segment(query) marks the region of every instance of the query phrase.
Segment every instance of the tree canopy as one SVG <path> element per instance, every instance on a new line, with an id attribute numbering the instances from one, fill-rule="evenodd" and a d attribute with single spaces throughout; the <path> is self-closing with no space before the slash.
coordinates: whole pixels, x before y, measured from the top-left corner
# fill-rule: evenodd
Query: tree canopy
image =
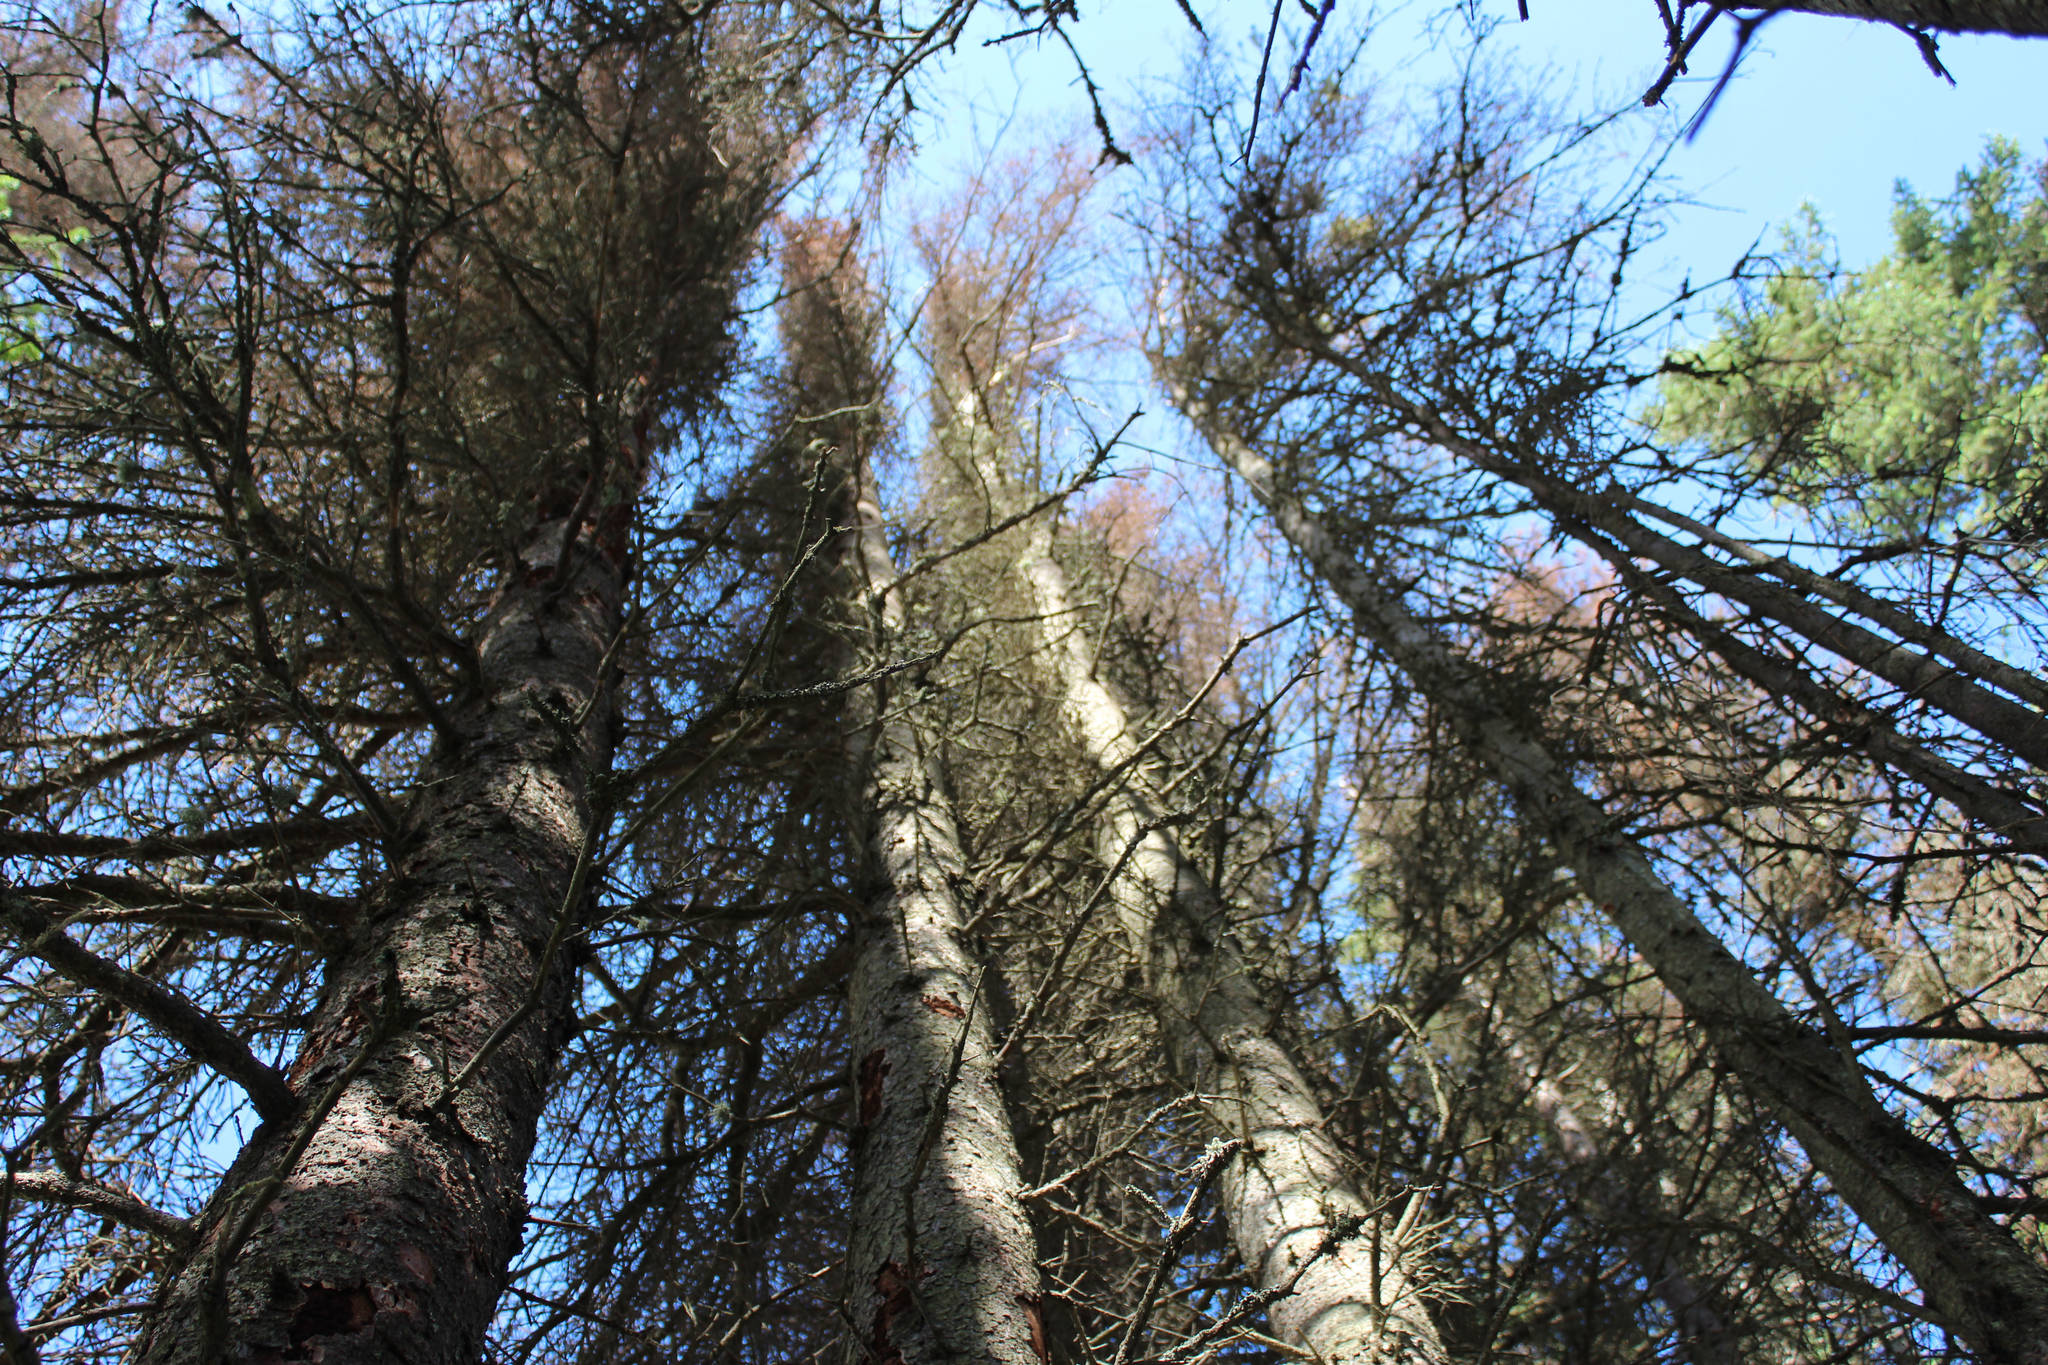
<path id="1" fill-rule="evenodd" d="M 1109 1365 L 1582 1361 L 2038 1362 L 2048 1323 L 2040 1181 L 2048 1055 L 2048 732 L 2033 451 L 1996 445 L 2039 400 L 2040 172 L 2000 145 L 1948 201 L 1902 197 L 1897 256 L 1856 276 L 1797 268 L 1728 283 L 1721 339 L 1672 360 L 1627 291 L 1664 205 L 1653 163 L 1617 159 L 1634 125 L 1559 105 L 1476 38 L 1426 87 L 1326 8 L 1304 18 L 1285 97 L 1270 45 L 1196 48 L 1184 83 L 1112 129 L 1099 90 L 1071 128 L 988 156 L 933 192 L 903 161 L 920 71 L 992 15 L 749 3 L 626 7 L 563 3 L 177 13 L 17 5 L 0 35 L 7 340 L 0 391 L 0 1357 L 49 1361 Z M 1055 43 L 1071 7 L 1008 16 Z M 1786 448 L 1792 394 L 1827 411 Z"/>
<path id="2" fill-rule="evenodd" d="M 1917 539 L 1953 534 L 2037 536 L 2043 527 L 2040 483 L 2048 437 L 2048 160 L 2027 161 L 2016 144 L 1995 140 L 1976 167 L 1959 171 L 1953 195 L 1930 200 L 1899 184 L 1893 218 L 1894 251 L 1864 269 L 1844 269 L 1817 214 L 1785 228 L 1779 251 L 1762 262 L 1737 301 L 1722 308 L 1717 336 L 1672 358 L 1655 418 L 1667 435 L 1745 457 L 1776 495 L 1884 539 Z"/>

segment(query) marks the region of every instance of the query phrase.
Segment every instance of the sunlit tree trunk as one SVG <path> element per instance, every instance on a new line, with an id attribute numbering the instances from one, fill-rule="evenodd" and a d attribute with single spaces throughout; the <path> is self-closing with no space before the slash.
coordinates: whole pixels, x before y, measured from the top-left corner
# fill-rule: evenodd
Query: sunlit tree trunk
<path id="1" fill-rule="evenodd" d="M 1575 871 L 1588 898 L 1602 909 L 1701 1028 L 1738 1080 L 1783 1122 L 1837 1192 L 1919 1283 L 1932 1316 L 1987 1360 L 2025 1365 L 2048 1361 L 2048 1274 L 1978 1203 L 1947 1156 L 1914 1134 L 1877 1100 L 1853 1059 L 1795 1017 L 1698 919 L 1661 879 L 1640 847 L 1622 834 L 1523 720 L 1504 714 L 1479 679 L 1445 642 L 1345 555 L 1270 463 L 1182 388 L 1175 400 L 1271 513 L 1283 534 L 1352 613 L 1356 627 L 1404 671 L 1486 763 Z"/>
<path id="2" fill-rule="evenodd" d="M 611 684 L 606 653 L 620 625 L 625 545 L 620 530 L 558 515 L 533 527 L 478 634 L 476 687 L 453 703 L 395 850 L 394 865 L 329 974 L 320 1006 L 289 1076 L 298 1108 L 258 1128 L 199 1222 L 200 1247 L 165 1288 L 137 1356 L 150 1365 L 250 1360 L 348 1362 L 475 1362 L 526 1217 L 525 1170 L 570 1006 L 571 971 L 561 940 L 586 905 L 588 856 L 599 822 L 594 793 L 610 764 Z M 629 506 L 638 473 L 612 489 Z"/>
<path id="3" fill-rule="evenodd" d="M 1075 612 L 1066 575 L 1051 553 L 1051 529 L 1043 515 L 1031 523 L 1014 570 L 1026 591 L 1063 716 L 1097 771 L 1115 782 L 1096 834 L 1097 857 L 1114 872 L 1111 895 L 1132 955 L 1140 965 L 1177 1083 L 1206 1103 L 1221 1130 L 1244 1144 L 1219 1177 L 1220 1202 L 1236 1248 L 1259 1290 L 1275 1296 L 1266 1311 L 1277 1336 L 1340 1365 L 1441 1361 L 1445 1355 L 1415 1275 L 1419 1238 L 1403 1237 L 1402 1214 L 1411 1233 L 1422 1196 L 1385 1206 L 1362 1199 L 1305 1075 L 1272 1032 L 1273 1009 L 1252 974 L 1217 890 L 1172 834 L 1154 774 L 1156 757 L 1142 751 L 1124 704 L 1096 675 L 1097 651 Z M 1000 301 L 941 300 L 940 327 L 960 353 L 946 355 L 935 396 L 942 419 L 937 442 L 988 505 L 985 510 L 1007 517 L 1027 510 L 1030 496 L 1005 465 L 1001 417 L 1033 359 L 1031 291 L 1040 283 L 1027 267 Z M 978 374 L 973 352 L 990 338 L 1008 343 L 1015 353 L 984 356 Z M 1014 313 L 1015 334 L 993 322 Z"/>
<path id="4" fill-rule="evenodd" d="M 935 740 L 918 716 L 916 698 L 877 680 L 853 697 L 856 760 L 861 774 L 854 818 L 868 877 L 848 991 L 855 1108 L 853 1223 L 847 1282 L 854 1329 L 869 1359 L 881 1365 L 936 1365 L 940 1362 L 1040 1365 L 1047 1359 L 1034 1234 L 1023 1207 L 1017 1146 L 999 1083 L 989 990 L 966 942 L 966 862 Z M 900 646 L 905 614 L 871 481 L 861 467 L 849 556 L 853 588 L 865 601 L 873 660 Z"/>
<path id="5" fill-rule="evenodd" d="M 1271 1030 L 1273 1011 L 1251 973 L 1215 887 L 1165 825 L 1166 810 L 1123 703 L 1095 674 L 1096 652 L 1074 610 L 1066 575 L 1051 554 L 1050 530 L 1040 521 L 1015 566 L 1030 593 L 1063 712 L 1097 769 L 1117 778 L 1098 836 L 1098 857 L 1117 872 L 1112 893 L 1119 917 L 1145 978 L 1178 1081 L 1206 1102 L 1220 1127 L 1246 1144 L 1219 1181 L 1222 1206 L 1240 1256 L 1261 1290 L 1278 1294 L 1267 1310 L 1277 1336 L 1340 1365 L 1438 1361 L 1446 1358 L 1416 1277 L 1417 1245 L 1396 1232 L 1407 1204 L 1371 1206 L 1360 1196 L 1310 1084 Z M 978 396 L 969 392 L 955 413 L 953 438 L 972 450 L 985 487 L 1005 488 Z"/>
<path id="6" fill-rule="evenodd" d="M 1117 911 L 1146 976 L 1179 1083 L 1205 1099 L 1220 1127 L 1247 1144 L 1221 1177 L 1222 1205 L 1238 1250 L 1261 1290 L 1282 1291 L 1268 1310 L 1276 1335 L 1341 1365 L 1445 1360 L 1416 1278 L 1417 1240 L 1396 1235 L 1405 1203 L 1375 1207 L 1360 1197 L 1307 1078 L 1271 1032 L 1272 1010 L 1250 972 L 1216 889 L 1163 823 L 1165 816 L 1123 705 L 1092 672 L 1093 652 L 1075 617 L 1064 573 L 1052 559 L 1041 531 L 1017 566 L 1030 585 L 1066 716 L 1100 769 L 1121 775 L 1099 833 L 1099 857 L 1121 870 L 1113 890 Z"/>

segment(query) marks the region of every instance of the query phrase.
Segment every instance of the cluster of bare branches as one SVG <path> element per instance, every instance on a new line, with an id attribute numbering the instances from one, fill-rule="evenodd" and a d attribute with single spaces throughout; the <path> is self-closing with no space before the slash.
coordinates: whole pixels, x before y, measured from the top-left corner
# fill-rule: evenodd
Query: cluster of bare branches
<path id="1" fill-rule="evenodd" d="M 1628 397 L 1651 374 L 1616 290 L 1657 210 L 1646 178 L 1604 188 L 1590 169 L 1601 131 L 1559 120 L 1482 61 L 1420 116 L 1358 92 L 1350 56 L 1246 135 L 1241 71 L 1154 115 L 1143 190 L 1064 147 L 986 167 L 953 197 L 906 215 L 886 193 L 823 212 L 918 60 L 961 40 L 971 5 L 920 16 L 767 6 L 565 4 L 225 15 L 17 8 L 3 36 L 0 562 L 0 1354 L 10 1361 L 785 1361 L 1190 1365 L 1213 1360 L 2036 1360 L 2048 1313 L 2035 1186 L 2042 1146 L 2042 687 L 2010 645 L 2041 630 L 2036 550 L 1980 538 L 1872 549 L 1811 520 L 1766 540 L 1756 466 L 1645 436 Z M 1128 363 L 1105 283 L 1142 238 L 1147 363 L 1214 470 L 1148 478 L 1100 373 Z M 1055 36 L 1070 9 L 1016 11 Z"/>

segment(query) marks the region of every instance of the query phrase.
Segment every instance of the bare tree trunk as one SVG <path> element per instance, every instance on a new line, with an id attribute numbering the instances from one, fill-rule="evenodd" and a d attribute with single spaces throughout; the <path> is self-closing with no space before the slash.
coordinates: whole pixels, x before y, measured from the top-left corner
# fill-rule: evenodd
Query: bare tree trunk
<path id="1" fill-rule="evenodd" d="M 1262 1291 L 1283 1291 L 1267 1310 L 1276 1335 L 1338 1365 L 1389 1365 L 1446 1360 L 1413 1269 L 1418 1251 L 1397 1234 L 1395 1211 L 1361 1199 L 1308 1082 L 1270 1031 L 1271 1011 L 1249 971 L 1216 889 L 1162 823 L 1164 811 L 1122 704 L 1092 672 L 1093 652 L 1075 618 L 1064 573 L 1048 553 L 1047 533 L 1039 529 L 1017 565 L 1035 600 L 1065 714 L 1101 771 L 1118 774 L 1121 785 L 1100 830 L 1099 854 L 1106 866 L 1123 868 L 1112 890 L 1119 914 L 1145 977 L 1179 1082 L 1205 1099 L 1219 1126 L 1246 1144 L 1221 1178 L 1222 1204 L 1238 1251 Z"/>
<path id="2" fill-rule="evenodd" d="M 1022 1182 L 1016 1143 L 995 1071 L 996 1048 L 979 971 L 965 943 L 965 860 L 935 744 L 905 700 L 877 682 L 855 696 L 856 754 L 863 775 L 857 819 L 874 888 L 859 925 L 849 992 L 856 1119 L 852 1234 L 847 1284 L 858 1346 L 870 1365 L 1044 1364 L 1046 1351 L 1034 1234 L 1021 1202 Z M 852 580 L 865 595 L 877 657 L 896 644 L 904 613 L 867 469 L 861 468 L 851 552 Z"/>
<path id="3" fill-rule="evenodd" d="M 1907 28 L 1962 32 L 2002 33 L 2017 36 L 2048 36 L 2048 5 L 2038 0 L 1783 0 L 1779 3 L 1746 4 L 1742 8 L 1866 19 Z"/>
<path id="4" fill-rule="evenodd" d="M 1725 626 L 1700 614 L 1673 586 L 1619 555 L 1596 533 L 1572 529 L 1574 536 L 1612 558 L 1619 576 L 1646 599 L 1657 604 L 1664 616 L 1722 659 L 1735 672 L 1768 693 L 1792 703 L 1878 763 L 1902 773 L 2017 850 L 2037 852 L 2048 850 L 2048 819 L 2013 791 L 1947 761 L 1898 731 L 1879 711 L 1844 693 L 1801 666 L 1751 645 Z"/>
<path id="5" fill-rule="evenodd" d="M 1917 1136 L 1876 1099 L 1854 1059 L 1797 1019 L 1695 916 L 1658 876 L 1641 848 L 1621 834 L 1536 735 L 1500 710 L 1467 663 L 1340 551 L 1305 505 L 1281 483 L 1273 466 L 1184 391 L 1176 390 L 1176 402 L 1273 515 L 1283 533 L 1353 614 L 1359 631 L 1374 641 L 1451 722 L 1575 869 L 1588 898 L 1601 907 L 1701 1028 L 1740 1082 L 1782 1121 L 1839 1194 L 1918 1282 L 1933 1316 L 1987 1361 L 2024 1365 L 2048 1363 L 2048 1272 L 1984 1211 L 1956 1173 L 1953 1160 Z"/>
<path id="6" fill-rule="evenodd" d="M 1530 1084 L 1530 1104 L 1547 1127 L 1568 1164 L 1587 1173 L 1591 1200 L 1600 1223 L 1617 1231 L 1652 1292 L 1672 1315 L 1683 1357 L 1694 1365 L 1740 1365 L 1740 1359 L 1724 1319 L 1688 1268 L 1683 1250 L 1656 1231 L 1661 1221 L 1626 1184 L 1615 1176 L 1596 1133 L 1578 1114 L 1539 1062 L 1512 1032 L 1505 1032 L 1508 1055 Z"/>
<path id="7" fill-rule="evenodd" d="M 1982 667 L 2002 680 L 2019 671 L 2007 669 L 1897 611 L 1872 602 L 1887 626 L 1942 647 L 1946 663 L 1887 639 L 1762 576 L 1754 569 L 1778 562 L 1751 555 L 1749 570 L 1726 565 L 1639 522 L 1623 502 L 1643 506 L 1620 492 L 1590 492 L 1538 472 L 1458 432 L 1442 416 L 1419 404 L 1404 402 L 1407 411 L 1429 437 L 1479 468 L 1524 488 L 1569 531 L 1626 573 L 1635 557 L 1645 559 L 1782 624 L 1916 698 L 1922 699 L 2021 759 L 2048 772 L 2048 717 L 1982 686 L 1967 674 Z M 2020 674 L 2005 684 L 2036 705 L 2048 700 L 2038 680 Z M 1821 576 L 1808 574 L 1799 579 L 1807 591 L 1818 591 Z"/>
<path id="8" fill-rule="evenodd" d="M 1817 679 L 1785 669 L 1729 632 L 1702 619 L 1669 584 L 1641 572 L 1635 561 L 1642 558 L 1771 619 L 1942 712 L 2034 767 L 2048 772 L 2048 721 L 2040 712 L 2048 694 L 2040 680 L 1997 661 L 1868 593 L 1806 571 L 1614 489 L 1590 493 L 1462 432 L 1435 409 L 1397 390 L 1349 356 L 1311 339 L 1313 354 L 1358 379 L 1425 437 L 1481 470 L 1521 487 L 1567 532 L 1603 556 L 1633 587 L 1654 599 L 1745 677 L 1786 698 L 1856 742 L 1870 757 L 1913 778 L 1977 822 L 2020 847 L 2048 846 L 2048 815 L 2010 789 L 1948 762 L 1896 730 L 1887 719 Z M 1737 569 L 1643 524 L 1634 512 L 1684 524 L 1702 539 L 1742 558 L 1745 567 Z M 1908 648 L 1809 599 L 1807 593 L 1832 600 L 1927 651 Z M 1772 583 L 1763 573 L 1779 575 L 1786 583 Z"/>
<path id="9" fill-rule="evenodd" d="M 143 1362 L 302 1361 L 468 1365 L 477 1359 L 525 1218 L 524 1173 L 567 1019 L 572 973 L 555 947 L 584 904 L 588 856 L 598 824 L 591 791 L 611 762 L 608 648 L 620 623 L 623 545 L 586 524 L 563 545 L 570 521 L 556 518 L 533 531 L 482 627 L 477 687 L 455 703 L 402 831 L 392 870 L 336 964 L 290 1078 L 298 1108 L 261 1126 L 197 1225 L 199 1249 L 165 1286 L 137 1352 Z"/>

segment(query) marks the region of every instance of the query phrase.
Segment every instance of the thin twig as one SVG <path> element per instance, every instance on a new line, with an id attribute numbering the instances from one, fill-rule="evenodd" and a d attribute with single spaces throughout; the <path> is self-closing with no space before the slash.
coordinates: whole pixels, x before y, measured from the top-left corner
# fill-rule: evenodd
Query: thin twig
<path id="1" fill-rule="evenodd" d="M 1285 0 L 1273 0 L 1271 20 L 1263 47 L 1255 85 L 1251 123 L 1242 149 L 1241 162 L 1249 163 L 1254 148 L 1262 114 L 1263 93 L 1267 83 L 1270 65 Z"/>
<path id="2" fill-rule="evenodd" d="M 1067 962 L 1094 910 L 1120 878 L 1135 853 L 1160 826 L 1155 822 L 1144 826 L 1129 839 L 1112 867 L 1105 873 L 1076 914 L 1053 960 L 1023 1013 L 1012 1028 L 997 1054 L 993 1068 L 999 1073 L 1027 1036 L 1057 987 Z"/>
<path id="3" fill-rule="evenodd" d="M 1193 1172 L 1193 1187 L 1180 1213 L 1168 1230 L 1161 1253 L 1144 1290 L 1137 1309 L 1128 1323 L 1114 1358 L 1114 1365 L 1132 1365 L 1132 1349 L 1149 1321 L 1160 1289 L 1178 1264 L 1188 1242 L 1199 1225 L 1196 1213 L 1199 1203 L 1226 1166 L 1245 1145 L 1242 1139 L 1212 1142 Z"/>

